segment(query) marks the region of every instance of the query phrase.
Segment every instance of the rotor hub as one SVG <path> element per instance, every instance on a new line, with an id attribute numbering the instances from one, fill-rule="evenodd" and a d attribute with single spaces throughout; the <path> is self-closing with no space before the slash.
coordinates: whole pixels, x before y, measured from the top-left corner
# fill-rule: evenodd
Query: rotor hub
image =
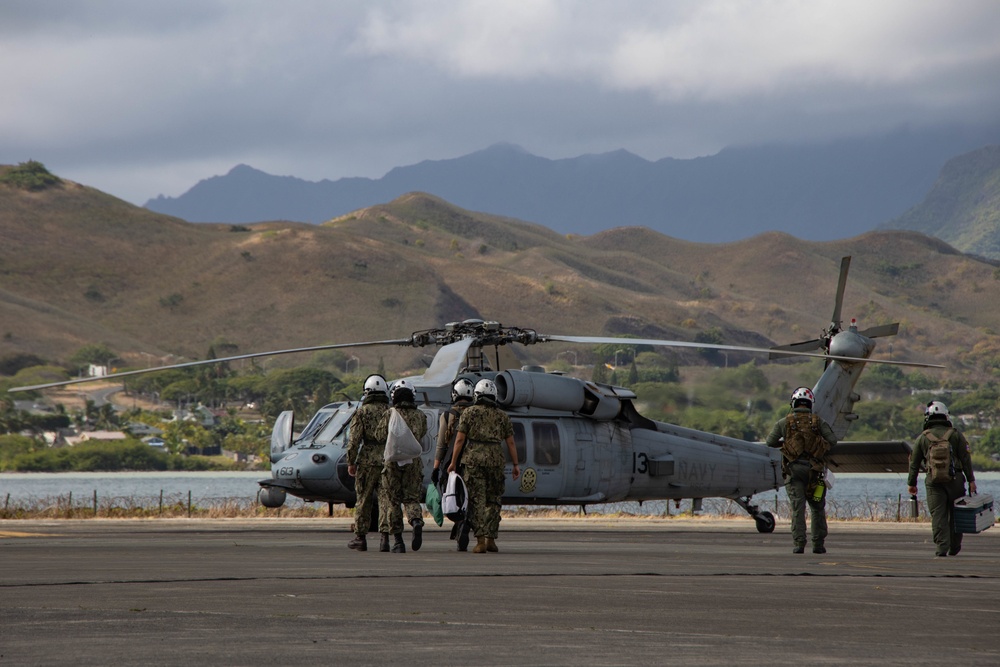
<path id="1" fill-rule="evenodd" d="M 532 329 L 524 329 L 516 327 L 504 327 L 500 322 L 469 319 L 459 322 L 447 323 L 444 328 L 431 329 L 413 333 L 408 343 L 414 347 L 422 347 L 430 345 L 443 346 L 470 338 L 474 341 L 473 345 L 480 347 L 505 345 L 511 343 L 532 344 L 539 341 L 537 333 Z"/>

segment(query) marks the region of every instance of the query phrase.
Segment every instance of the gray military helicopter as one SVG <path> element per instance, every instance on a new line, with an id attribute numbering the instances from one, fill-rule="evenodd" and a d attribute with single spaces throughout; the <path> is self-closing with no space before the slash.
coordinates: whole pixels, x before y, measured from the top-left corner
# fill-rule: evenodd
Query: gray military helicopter
<path id="1" fill-rule="evenodd" d="M 538 367 L 517 367 L 511 348 L 549 342 L 664 346 L 766 353 L 779 357 L 802 355 L 823 358 L 827 366 L 814 387 L 814 409 L 842 439 L 856 415 L 851 410 L 860 397 L 853 389 L 867 362 L 939 368 L 934 364 L 871 360 L 875 337 L 896 334 L 898 323 L 859 332 L 854 323 L 842 330 L 840 314 L 850 257 L 843 260 L 832 323 L 818 339 L 781 347 L 764 348 L 666 340 L 541 334 L 532 329 L 502 326 L 499 322 L 474 319 L 451 323 L 442 328 L 415 332 L 409 338 L 314 346 L 191 362 L 105 376 L 112 377 L 265 356 L 341 348 L 392 345 L 439 348 L 424 374 L 408 377 L 427 418 L 428 432 L 422 444 L 425 479 L 429 482 L 440 415 L 451 406 L 451 387 L 460 378 L 494 380 L 498 390 L 498 401 L 512 419 L 522 476 L 515 482 L 508 479 L 502 502 L 509 505 L 586 505 L 627 501 L 729 498 L 754 518 L 758 532 L 773 532 L 775 517 L 752 502 L 754 494 L 778 489 L 782 483 L 780 451 L 765 445 L 652 420 L 641 415 L 635 407 L 636 394 L 628 389 L 547 372 Z M 270 447 L 271 477 L 259 481 L 258 500 L 268 508 L 282 507 L 289 494 L 307 501 L 355 506 L 354 479 L 347 474 L 346 452 L 350 419 L 361 402 L 346 400 L 323 406 L 296 436 L 292 411 L 283 412 L 274 423 Z M 830 467 L 839 472 L 899 472 L 907 469 L 910 446 L 904 441 L 884 442 L 841 442 L 830 451 Z M 85 381 L 73 380 L 10 390 L 31 390 Z"/>

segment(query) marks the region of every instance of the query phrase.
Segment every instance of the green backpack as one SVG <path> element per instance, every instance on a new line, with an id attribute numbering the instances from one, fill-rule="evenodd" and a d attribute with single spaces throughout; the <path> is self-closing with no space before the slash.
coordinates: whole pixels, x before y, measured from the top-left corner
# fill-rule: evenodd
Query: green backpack
<path id="1" fill-rule="evenodd" d="M 785 438 L 782 448 L 785 464 L 800 458 L 803 454 L 808 455 L 814 469 L 820 471 L 825 467 L 823 462 L 826 454 L 830 448 L 830 443 L 825 440 L 820 433 L 820 421 L 817 415 L 810 413 L 791 413 L 786 418 Z"/>
<path id="2" fill-rule="evenodd" d="M 927 480 L 933 483 L 948 483 L 955 478 L 955 468 L 949 438 L 955 429 L 947 429 L 942 438 L 938 438 L 928 429 L 922 433 L 929 442 L 926 453 Z"/>

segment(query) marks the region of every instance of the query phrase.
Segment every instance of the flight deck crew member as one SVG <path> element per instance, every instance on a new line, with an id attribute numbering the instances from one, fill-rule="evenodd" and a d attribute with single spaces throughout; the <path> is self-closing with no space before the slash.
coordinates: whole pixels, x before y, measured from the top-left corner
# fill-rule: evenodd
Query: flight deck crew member
<path id="1" fill-rule="evenodd" d="M 497 388 L 493 380 L 483 379 L 476 384 L 474 391 L 475 402 L 462 413 L 459 423 L 454 450 L 448 472 L 455 472 L 460 457 L 465 470 L 464 479 L 468 493 L 468 512 L 477 541 L 472 553 L 498 552 L 495 540 L 498 536 L 504 481 L 503 475 L 505 463 L 501 448 L 505 442 L 513 465 L 512 479 L 516 481 L 521 476 L 510 417 L 496 404 Z"/>
<path id="2" fill-rule="evenodd" d="M 939 557 L 958 554 L 961 549 L 962 534 L 954 531 L 954 500 L 965 496 L 965 481 L 969 482 L 970 495 L 977 492 L 971 458 L 970 446 L 964 435 L 952 425 L 946 405 L 938 401 L 931 401 L 925 408 L 924 430 L 916 440 L 912 449 L 907 482 L 910 495 L 914 497 L 917 493 L 916 481 L 921 466 L 926 463 L 929 469 L 928 451 L 932 443 L 930 436 L 936 441 L 947 440 L 950 448 L 950 460 L 955 472 L 950 481 L 932 482 L 930 474 L 925 475 L 925 486 L 928 510 L 931 516 L 933 540 L 936 548 L 935 555 Z"/>
<path id="3" fill-rule="evenodd" d="M 466 408 L 472 405 L 474 394 L 474 386 L 472 382 L 464 377 L 454 383 L 452 391 L 452 407 L 441 414 L 439 421 L 438 436 L 434 457 L 432 474 L 431 479 L 433 484 L 441 484 L 440 467 L 445 458 L 449 461 L 451 454 L 449 450 L 452 446 L 456 437 L 459 419 Z M 450 539 L 457 540 L 457 551 L 466 551 L 468 547 L 470 522 L 466 519 L 453 524 Z M 461 467 L 460 460 L 457 467 Z"/>
<path id="4" fill-rule="evenodd" d="M 422 542 L 423 515 L 419 500 L 413 503 L 413 493 L 407 491 L 406 484 L 422 487 L 423 473 L 422 457 L 418 455 L 407 464 L 387 463 L 383 466 L 379 487 L 379 527 L 384 545 L 388 546 L 388 535 L 392 535 L 395 540 L 390 550 L 394 553 L 405 553 L 405 545 L 402 538 L 403 526 L 403 512 L 400 504 L 408 498 L 407 516 L 414 530 L 412 549 L 418 550 Z M 400 412 L 414 437 L 420 442 L 425 436 L 427 431 L 426 416 L 416 407 L 414 389 L 405 379 L 395 382 L 390 393 L 392 408 Z M 388 436 L 389 411 L 383 415 L 375 435 L 384 446 Z"/>
<path id="5" fill-rule="evenodd" d="M 351 417 L 347 458 L 349 475 L 355 478 L 356 503 L 354 528 L 356 537 L 347 544 L 352 549 L 367 551 L 366 535 L 371 525 L 377 502 L 377 494 L 384 455 L 384 443 L 376 439 L 376 428 L 384 414 L 388 411 L 389 403 L 387 383 L 381 375 L 374 374 L 365 379 L 362 404 Z"/>
<path id="6" fill-rule="evenodd" d="M 782 447 L 782 468 L 786 492 L 789 499 L 793 542 L 793 553 L 803 554 L 806 542 L 805 505 L 809 506 L 811 514 L 810 529 L 814 554 L 826 553 L 825 542 L 828 532 L 825 510 L 825 488 L 818 494 L 813 493 L 818 485 L 823 483 L 826 465 L 825 454 L 838 440 L 830 426 L 812 411 L 814 399 L 813 392 L 805 387 L 798 387 L 791 395 L 792 412 L 775 424 L 766 439 L 768 447 Z"/>

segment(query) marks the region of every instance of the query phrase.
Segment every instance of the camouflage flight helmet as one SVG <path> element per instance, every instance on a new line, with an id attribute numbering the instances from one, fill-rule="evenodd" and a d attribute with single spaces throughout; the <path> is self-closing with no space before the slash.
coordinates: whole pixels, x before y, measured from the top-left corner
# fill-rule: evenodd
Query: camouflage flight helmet
<path id="1" fill-rule="evenodd" d="M 403 402 L 414 402 L 415 396 L 413 386 L 409 381 L 402 379 L 393 383 L 390 395 L 390 399 L 393 405 L 397 405 Z"/>
<path id="2" fill-rule="evenodd" d="M 461 378 L 453 385 L 452 394 L 452 400 L 453 402 L 461 398 L 472 400 L 474 396 L 474 386 L 472 382 L 465 378 Z"/>
<path id="3" fill-rule="evenodd" d="M 925 417 L 929 417 L 937 415 L 940 415 L 947 418 L 949 414 L 947 406 L 943 402 L 937 401 L 932 401 L 927 404 L 924 413 Z"/>
<path id="4" fill-rule="evenodd" d="M 803 406 L 812 409 L 814 398 L 813 392 L 808 387 L 799 387 L 792 392 L 790 401 L 792 408 Z"/>
<path id="5" fill-rule="evenodd" d="M 388 394 L 388 387 L 385 379 L 380 375 L 374 374 L 367 377 L 364 384 L 364 394 L 367 395 L 382 393 L 383 395 Z"/>
<path id="6" fill-rule="evenodd" d="M 496 385 L 492 380 L 486 379 L 482 379 L 475 385 L 474 392 L 475 398 L 487 397 L 495 401 L 498 394 Z"/>

